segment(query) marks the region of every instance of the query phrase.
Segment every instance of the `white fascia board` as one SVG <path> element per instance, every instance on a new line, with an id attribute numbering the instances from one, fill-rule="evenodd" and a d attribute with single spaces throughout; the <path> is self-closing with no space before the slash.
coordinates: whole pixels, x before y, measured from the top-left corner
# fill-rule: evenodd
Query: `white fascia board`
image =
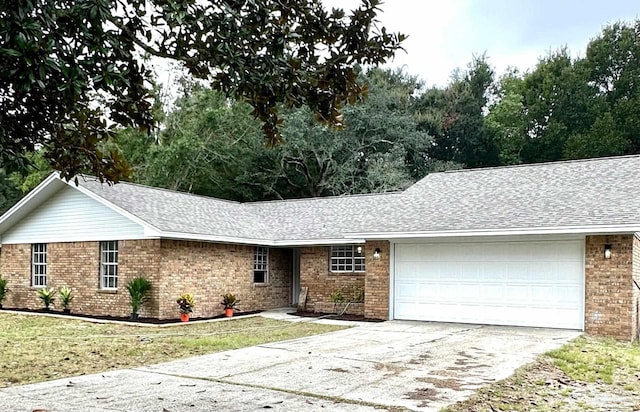
<path id="1" fill-rule="evenodd" d="M 490 230 L 462 230 L 440 231 L 395 232 L 348 233 L 344 237 L 352 236 L 355 238 L 374 239 L 395 239 L 418 238 L 471 237 L 528 235 L 563 234 L 631 234 L 640 231 L 640 226 L 622 225 L 612 225 L 608 226 L 584 226 L 533 228 L 498 229 Z"/>
<path id="2" fill-rule="evenodd" d="M 160 231 L 159 234 L 160 238 L 164 239 L 185 240 L 206 242 L 240 244 L 253 245 L 274 246 L 274 241 L 265 239 L 257 239 L 228 236 L 210 235 L 193 233 Z"/>
<path id="3" fill-rule="evenodd" d="M 116 238 L 112 236 L 91 236 L 73 237 L 65 238 L 62 240 L 54 235 L 50 237 L 38 238 L 38 243 L 57 243 L 80 242 L 95 242 L 102 241 L 125 240 L 139 240 L 158 239 L 158 237 L 150 236 L 128 235 L 121 235 Z M 24 242 L 12 243 L 14 242 L 6 242 L 3 244 L 19 244 Z"/>
<path id="4" fill-rule="evenodd" d="M 185 240 L 208 242 L 268 246 L 274 247 L 328 245 L 341 244 L 350 244 L 365 243 L 365 239 L 347 239 L 343 238 L 337 239 L 318 239 L 296 240 L 278 240 L 234 237 L 230 236 L 209 235 L 179 232 L 160 232 L 158 237 L 166 239 Z"/>
<path id="5" fill-rule="evenodd" d="M 364 244 L 366 243 L 365 239 L 349 238 L 341 238 L 337 239 L 316 239 L 294 240 L 282 240 L 274 241 L 275 245 L 290 246 L 312 246 L 331 245 L 354 244 Z"/>
<path id="6" fill-rule="evenodd" d="M 57 172 L 52 172 L 47 178 L 0 217 L 0 229 L 3 224 L 11 219 L 15 215 L 35 199 L 42 196 L 47 196 L 47 190 L 51 185 L 61 181 Z"/>
<path id="7" fill-rule="evenodd" d="M 76 185 L 71 182 L 64 182 L 69 186 L 77 190 L 86 195 L 117 213 L 138 224 L 144 228 L 144 234 L 150 238 L 155 238 L 160 237 L 161 231 L 147 222 L 127 211 L 110 202 L 98 195 L 80 185 Z"/>

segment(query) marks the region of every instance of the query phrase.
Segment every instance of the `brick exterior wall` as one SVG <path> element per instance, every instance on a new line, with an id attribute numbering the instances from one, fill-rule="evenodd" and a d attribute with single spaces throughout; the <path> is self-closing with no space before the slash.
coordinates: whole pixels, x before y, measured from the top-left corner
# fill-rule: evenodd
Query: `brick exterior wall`
<path id="1" fill-rule="evenodd" d="M 158 281 L 159 240 L 124 240 L 118 242 L 119 254 L 118 283 L 119 292 L 99 290 L 99 267 L 100 259 L 99 242 L 85 242 L 51 243 L 47 244 L 47 287 L 57 289 L 62 286 L 70 286 L 73 290 L 74 298 L 70 306 L 72 312 L 96 315 L 127 316 L 130 312 L 129 299 L 123 285 L 136 276 L 145 276 L 155 283 Z M 31 287 L 31 244 L 21 244 L 19 245 L 3 245 L 3 254 L 0 259 L 0 273 L 9 280 L 9 293 L 3 307 L 41 309 L 43 305 L 37 294 L 38 288 Z M 153 294 L 151 300 L 140 312 L 141 316 L 158 317 L 156 301 L 158 297 Z M 58 296 L 54 302 L 54 309 L 61 309 Z"/>
<path id="2" fill-rule="evenodd" d="M 587 236 L 585 250 L 585 332 L 592 335 L 607 336 L 628 340 L 633 338 L 633 302 L 632 277 L 633 255 L 640 253 L 634 250 L 634 242 L 631 235 L 611 235 L 609 236 Z M 612 244 L 612 259 L 604 259 L 604 244 Z"/>
<path id="3" fill-rule="evenodd" d="M 366 273 L 331 273 L 330 268 L 330 247 L 307 247 L 301 249 L 300 258 L 300 283 L 302 287 L 308 287 L 307 301 L 305 309 L 318 312 L 331 312 L 334 305 L 331 301 L 331 293 L 338 288 L 349 288 L 356 287 L 365 289 L 365 305 L 356 305 L 348 312 L 374 319 L 388 319 L 389 307 L 389 256 L 390 250 L 388 241 L 375 241 L 365 243 L 365 263 Z M 378 261 L 372 257 L 376 248 L 381 249 L 381 257 Z"/>
<path id="4" fill-rule="evenodd" d="M 223 312 L 220 302 L 220 295 L 227 292 L 234 293 L 241 301 L 238 307 L 242 310 L 266 309 L 291 305 L 291 249 L 269 249 L 269 282 L 265 285 L 253 285 L 253 246 L 228 245 L 198 242 L 184 242 L 168 240 L 120 240 L 118 244 L 118 291 L 107 291 L 99 289 L 99 242 L 47 243 L 47 286 L 57 288 L 65 285 L 72 288 L 75 296 L 71 304 L 72 312 L 94 315 L 127 316 L 130 312 L 129 297 L 124 285 L 135 276 L 143 276 L 152 281 L 151 299 L 140 311 L 141 316 L 165 319 L 179 317 L 175 299 L 182 293 L 193 293 L 196 301 L 194 317 L 205 317 L 217 315 Z M 9 280 L 9 292 L 3 306 L 7 308 L 25 308 L 38 309 L 44 307 L 37 295 L 37 288 L 31 287 L 31 244 L 3 245 L 0 257 L 0 274 Z M 56 298 L 55 309 L 61 308 Z"/>
<path id="5" fill-rule="evenodd" d="M 325 312 L 327 307 L 333 307 L 331 300 L 331 293 L 338 288 L 342 288 L 355 287 L 364 288 L 365 278 L 365 274 L 352 272 L 346 273 L 334 273 L 330 272 L 329 264 L 330 260 L 330 247 L 322 246 L 324 247 L 305 247 L 300 249 L 300 283 L 301 287 L 308 287 L 308 291 L 305 309 L 310 311 Z M 361 310 L 355 314 L 362 315 Z M 365 302 L 367 297 L 365 293 Z"/>
<path id="6" fill-rule="evenodd" d="M 634 340 L 640 340 L 640 263 L 640 239 L 636 236 L 633 237 L 633 252 L 632 275 L 632 279 L 635 283 L 632 282 L 632 328 L 631 332 Z"/>
<path id="7" fill-rule="evenodd" d="M 253 284 L 253 246 L 169 240 L 163 240 L 161 246 L 162 257 L 160 271 L 164 275 L 159 284 L 161 318 L 171 318 L 179 315 L 174 302 L 181 293 L 193 293 L 196 305 L 193 316 L 198 317 L 214 316 L 223 313 L 223 307 L 220 303 L 222 293 L 233 293 L 240 301 L 237 308 L 247 311 L 289 306 L 292 300 L 291 295 L 292 283 L 291 249 L 269 248 L 269 278 L 267 284 Z"/>
<path id="8" fill-rule="evenodd" d="M 365 247 L 366 265 L 365 292 L 365 308 L 364 313 L 365 317 L 373 319 L 388 319 L 389 311 L 390 270 L 390 243 L 387 241 L 371 241 L 366 243 Z M 376 248 L 381 249 L 381 256 L 379 260 L 374 259 L 373 255 Z"/>

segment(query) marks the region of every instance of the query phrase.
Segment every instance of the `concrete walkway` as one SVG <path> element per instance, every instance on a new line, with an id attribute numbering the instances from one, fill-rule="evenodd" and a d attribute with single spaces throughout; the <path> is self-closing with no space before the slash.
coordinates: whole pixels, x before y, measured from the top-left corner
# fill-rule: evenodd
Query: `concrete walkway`
<path id="1" fill-rule="evenodd" d="M 453 402 L 464 399 L 485 384 L 508 377 L 518 367 L 533 360 L 539 354 L 558 347 L 580 334 L 573 331 L 397 321 L 380 323 L 359 323 L 352 328 L 331 333 L 224 352 L 135 369 L 130 369 L 10 388 L 0 390 L 0 411 L 31 411 L 41 408 L 51 412 L 64 411 L 141 411 L 168 412 L 225 410 L 230 411 L 272 410 L 285 411 L 315 411 L 436 410 Z M 280 312 L 270 312 L 264 316 L 294 321 L 305 320 Z M 313 320 L 319 322 L 336 322 L 328 320 Z"/>

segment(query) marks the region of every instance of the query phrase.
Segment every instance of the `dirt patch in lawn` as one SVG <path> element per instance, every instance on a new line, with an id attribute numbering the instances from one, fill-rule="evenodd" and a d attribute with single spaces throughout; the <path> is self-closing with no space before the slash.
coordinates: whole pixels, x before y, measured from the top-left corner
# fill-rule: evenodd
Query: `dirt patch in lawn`
<path id="1" fill-rule="evenodd" d="M 447 412 L 490 411 L 540 411 L 544 412 L 561 411 L 640 411 L 640 345 L 587 337 L 581 337 L 559 349 L 542 356 L 535 362 L 520 369 L 511 377 L 482 388 L 469 399 L 446 408 Z"/>
<path id="2" fill-rule="evenodd" d="M 190 322 L 186 325 L 170 326 L 163 328 L 114 324 L 99 324 L 78 320 L 40 316 L 0 313 L 0 353 L 2 357 L 2 366 L 0 370 L 0 387 L 4 387 L 123 368 L 140 366 L 226 350 L 296 338 L 343 329 L 345 327 L 307 322 L 288 322 L 260 317 L 239 318 L 224 322 Z"/>

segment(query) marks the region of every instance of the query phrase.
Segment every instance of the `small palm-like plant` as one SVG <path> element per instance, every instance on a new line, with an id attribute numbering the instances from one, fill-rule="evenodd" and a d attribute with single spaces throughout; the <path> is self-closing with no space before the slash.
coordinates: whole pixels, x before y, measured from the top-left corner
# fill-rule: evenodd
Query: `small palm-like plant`
<path id="1" fill-rule="evenodd" d="M 45 287 L 43 288 L 38 290 L 38 294 L 39 298 L 43 301 L 46 310 L 49 310 L 51 305 L 54 303 L 55 297 L 55 289 L 51 288 L 47 288 Z"/>
<path id="2" fill-rule="evenodd" d="M 136 277 L 129 282 L 126 286 L 126 288 L 130 295 L 131 317 L 134 321 L 137 319 L 139 310 L 149 299 L 149 293 L 152 287 L 152 282 L 144 277 Z"/>
<path id="3" fill-rule="evenodd" d="M 2 303 L 5 299 L 7 295 L 8 290 L 9 290 L 7 286 L 8 284 L 8 279 L 2 278 L 0 275 L 0 310 L 2 307 Z"/>
<path id="4" fill-rule="evenodd" d="M 73 296 L 72 289 L 66 286 L 64 286 L 59 289 L 60 304 L 61 303 L 64 312 L 69 312 L 70 310 L 69 306 L 72 300 L 73 300 Z"/>

